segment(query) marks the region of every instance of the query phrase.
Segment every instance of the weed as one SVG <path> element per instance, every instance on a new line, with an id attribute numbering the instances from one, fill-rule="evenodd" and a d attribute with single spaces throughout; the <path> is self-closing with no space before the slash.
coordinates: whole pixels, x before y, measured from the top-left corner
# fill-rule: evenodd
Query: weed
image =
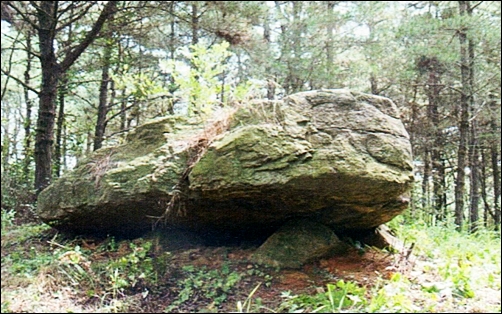
<path id="1" fill-rule="evenodd" d="M 260 277 L 265 281 L 265 285 L 266 287 L 270 287 L 272 283 L 273 276 L 269 274 L 268 274 L 259 268 L 254 268 L 254 267 L 246 270 L 245 273 L 246 274 L 250 276 L 255 276 Z"/>
<path id="2" fill-rule="evenodd" d="M 304 294 L 300 295 L 293 295 L 289 292 L 284 292 L 281 296 L 284 300 L 280 306 L 279 311 L 286 309 L 290 312 L 305 312 L 328 313 L 333 313 L 342 311 L 344 309 L 356 310 L 359 306 L 365 305 L 365 299 L 366 289 L 363 287 L 359 287 L 355 282 L 345 282 L 344 280 L 340 280 L 334 284 L 326 284 L 327 291 L 313 295 L 308 295 Z"/>
<path id="3" fill-rule="evenodd" d="M 26 277 L 35 276 L 38 271 L 44 266 L 49 265 L 54 259 L 53 255 L 49 253 L 38 253 L 35 247 L 30 247 L 29 250 L 21 250 L 15 251 L 8 255 L 2 258 L 2 265 L 7 264 L 5 265 L 9 265 L 10 272 L 15 274 L 24 276 Z"/>
<path id="4" fill-rule="evenodd" d="M 129 244 L 129 248 L 131 252 L 116 259 L 110 262 L 106 265 L 105 272 L 107 274 L 108 284 L 107 290 L 110 291 L 114 298 L 123 294 L 126 289 L 136 288 L 139 283 L 154 283 L 158 280 L 153 265 L 152 258 L 148 255 L 152 247 L 152 242 L 146 241 L 139 246 L 131 241 Z M 113 239 L 108 245 L 111 243 L 115 246 Z"/>
<path id="5" fill-rule="evenodd" d="M 170 312 L 189 300 L 193 300 L 201 297 L 212 301 L 212 306 L 218 306 L 226 301 L 228 294 L 235 284 L 241 280 L 241 274 L 234 271 L 230 271 L 228 264 L 223 264 L 221 269 L 216 269 L 208 270 L 205 266 L 197 270 L 195 269 L 193 265 L 185 266 L 182 268 L 186 278 L 179 282 L 178 286 L 180 289 L 178 293 L 178 298 L 164 311 Z"/>
<path id="6" fill-rule="evenodd" d="M 253 298 L 254 293 L 256 292 L 261 285 L 261 281 L 250 293 L 244 302 L 238 301 L 236 306 L 239 313 L 249 313 L 251 309 Z"/>
<path id="7" fill-rule="evenodd" d="M 2 209 L 1 212 L 1 227 L 2 235 L 6 230 L 7 228 L 13 226 L 13 224 L 15 216 L 15 209 L 7 210 Z"/>
<path id="8" fill-rule="evenodd" d="M 372 313 L 379 312 L 392 312 L 396 313 L 407 312 L 413 312 L 417 310 L 412 302 L 413 298 L 411 294 L 413 292 L 409 289 L 410 281 L 400 273 L 394 273 L 388 281 L 380 280 L 378 285 L 374 287 L 373 291 L 371 293 L 373 296 L 366 306 L 365 311 Z"/>

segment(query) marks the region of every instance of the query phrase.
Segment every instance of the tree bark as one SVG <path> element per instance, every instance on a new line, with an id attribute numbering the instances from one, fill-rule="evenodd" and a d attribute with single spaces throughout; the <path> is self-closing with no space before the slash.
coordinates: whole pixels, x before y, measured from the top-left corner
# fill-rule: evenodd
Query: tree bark
<path id="1" fill-rule="evenodd" d="M 267 82 L 267 99 L 272 100 L 276 99 L 275 98 L 276 84 L 274 80 L 271 63 L 267 62 L 266 64 L 265 71 L 268 75 Z M 264 31 L 263 34 L 263 38 L 267 45 L 270 45 L 271 41 L 271 33 L 269 17 L 268 11 L 265 17 L 265 18 L 263 26 Z"/>
<path id="2" fill-rule="evenodd" d="M 333 23 L 328 23 L 326 27 L 327 36 L 326 45 L 326 76 L 327 80 L 326 80 L 324 88 L 329 88 L 333 82 L 333 76 L 334 54 L 334 47 L 333 34 L 334 28 Z M 327 10 L 328 14 L 332 15 L 335 7 L 336 1 L 327 1 Z M 372 86 L 372 92 L 373 90 L 373 84 Z M 373 78 L 373 75 L 370 77 Z"/>
<path id="3" fill-rule="evenodd" d="M 493 203 L 494 211 L 494 225 L 495 230 L 500 230 L 501 218 L 501 209 L 500 205 L 501 189 L 501 180 L 499 163 L 500 151 L 500 142 L 495 138 L 491 142 L 490 149 L 493 183 L 493 187 L 494 199 Z M 490 125 L 491 131 L 494 136 L 495 137 L 497 133 L 500 137 L 500 129 L 497 125 L 496 118 L 495 114 L 493 114 L 494 110 L 492 110 Z M 494 100 L 491 104 L 495 109 L 497 105 Z"/>
<path id="4" fill-rule="evenodd" d="M 461 29 L 458 34 L 460 43 L 460 56 L 461 80 L 462 88 L 460 98 L 460 114 L 459 129 L 460 137 L 458 149 L 457 173 L 455 189 L 455 222 L 458 231 L 462 228 L 464 216 L 464 200 L 465 178 L 465 169 L 467 165 L 467 144 L 469 129 L 469 110 L 472 97 L 472 86 L 470 86 L 470 75 L 472 63 L 469 62 L 468 43 L 466 29 Z M 470 13 L 470 1 L 459 1 L 460 16 L 464 16 Z"/>
<path id="5" fill-rule="evenodd" d="M 192 45 L 196 45 L 198 43 L 199 39 L 198 35 L 199 31 L 199 22 L 198 9 L 198 5 L 197 3 L 193 3 L 191 7 L 192 12 L 191 13 L 191 21 L 192 35 L 192 39 L 191 43 Z"/>
<path id="6" fill-rule="evenodd" d="M 60 65 L 57 62 L 54 50 L 55 24 L 54 18 L 57 7 L 57 2 L 53 1 L 42 1 L 37 13 L 39 24 L 38 33 L 42 74 L 42 79 L 41 90 L 39 96 L 39 109 L 38 113 L 35 148 L 35 162 L 36 166 L 35 175 L 35 188 L 38 193 L 50 184 L 52 177 L 51 173 L 52 161 L 52 151 L 54 128 L 57 86 L 61 71 Z"/>
<path id="7" fill-rule="evenodd" d="M 481 190 L 481 195 L 483 202 L 484 206 L 483 215 L 483 224 L 486 229 L 488 226 L 488 217 L 491 215 L 490 206 L 487 195 L 487 170 L 486 172 L 487 164 L 487 159 L 485 150 L 480 150 L 481 156 L 481 164 L 480 168 L 481 174 L 480 180 Z"/>
<path id="8" fill-rule="evenodd" d="M 32 133 L 31 129 L 32 119 L 32 112 L 33 102 L 29 95 L 29 90 L 23 85 L 24 97 L 26 105 L 26 112 L 24 122 L 24 129 L 25 133 L 24 142 L 24 149 L 23 172 L 23 180 L 26 182 L 30 182 L 30 166 L 33 158 L 32 141 Z M 32 49 L 32 45 L 31 40 L 32 32 L 28 31 L 26 35 L 26 48 L 27 52 L 26 69 L 24 73 L 24 81 L 26 86 L 30 86 L 31 82 L 31 78 L 30 74 L 31 70 L 31 63 L 33 58 Z"/>
<path id="9" fill-rule="evenodd" d="M 61 171 L 62 147 L 62 138 L 63 130 L 65 126 L 64 119 L 65 121 L 65 99 L 67 91 L 68 78 L 66 74 L 61 77 L 58 91 L 59 107 L 57 119 L 56 138 L 54 153 L 54 169 L 56 177 L 60 177 Z"/>
<path id="10" fill-rule="evenodd" d="M 103 59 L 102 72 L 99 95 L 99 102 L 98 107 L 97 120 L 95 128 L 94 145 L 94 150 L 101 148 L 106 128 L 106 117 L 108 110 L 108 84 L 110 80 L 109 70 L 111 63 L 111 59 L 113 44 L 114 43 L 108 40 L 104 49 Z"/>
<path id="11" fill-rule="evenodd" d="M 479 219 L 479 197 L 480 199 L 479 190 L 479 151 L 477 143 L 477 134 L 475 122 L 473 121 L 471 128 L 471 136 L 469 146 L 469 154 L 470 162 L 469 160 L 470 170 L 470 194 L 469 215 L 470 219 L 469 224 L 469 230 L 471 233 L 476 231 L 478 227 Z"/>
<path id="12" fill-rule="evenodd" d="M 429 158 L 430 153 L 428 148 L 425 148 L 423 161 L 424 163 L 424 167 L 422 183 L 422 210 L 426 210 L 429 206 L 430 205 L 429 186 L 429 180 L 431 172 L 430 157 Z"/>

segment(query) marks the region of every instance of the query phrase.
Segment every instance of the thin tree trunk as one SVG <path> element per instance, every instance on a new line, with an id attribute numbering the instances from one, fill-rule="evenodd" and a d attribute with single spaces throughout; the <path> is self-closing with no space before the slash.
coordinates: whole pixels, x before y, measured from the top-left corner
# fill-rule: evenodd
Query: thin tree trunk
<path id="1" fill-rule="evenodd" d="M 471 171 L 470 176 L 470 229 L 469 227 L 470 232 L 474 232 L 478 229 L 479 217 L 479 197 L 480 199 L 479 190 L 479 155 L 478 138 L 477 123 L 475 119 L 471 123 L 471 139 L 470 148 L 471 152 L 470 155 L 471 159 L 469 163 Z M 470 100 L 469 107 L 470 105 L 471 115 L 474 115 L 474 96 L 473 94 L 475 81 L 474 78 L 474 60 L 475 56 L 474 51 L 474 44 L 472 39 L 468 39 L 469 79 L 469 86 L 471 91 L 470 96 Z M 467 14 L 472 15 L 472 10 L 469 6 Z"/>
<path id="2" fill-rule="evenodd" d="M 122 131 L 126 130 L 127 117 L 127 113 L 126 106 L 127 108 L 126 91 L 126 87 L 121 88 L 120 103 L 120 131 Z M 118 63 L 121 64 L 123 63 L 125 58 L 124 55 L 124 49 L 120 41 L 118 41 Z M 120 66 L 119 69 L 119 74 L 123 74 Z M 127 44 L 128 46 L 128 40 L 127 42 L 126 46 Z"/>
<path id="3" fill-rule="evenodd" d="M 65 115 L 65 98 L 67 91 L 68 78 L 64 74 L 60 81 L 58 93 L 59 93 L 59 108 L 57 120 L 56 136 L 56 140 L 54 154 L 54 169 L 56 177 L 60 177 L 61 171 L 62 147 L 61 149 L 62 143 L 62 137 L 64 125 Z"/>
<path id="4" fill-rule="evenodd" d="M 111 56 L 112 52 L 113 44 L 112 42 L 107 41 L 106 45 L 104 49 L 102 71 L 101 81 L 99 95 L 99 102 L 98 107 L 97 120 L 95 128 L 94 145 L 94 150 L 101 148 L 106 128 L 106 117 L 108 109 L 108 84 L 110 80 L 109 74 L 109 70 L 111 63 Z"/>
<path id="5" fill-rule="evenodd" d="M 469 151 L 470 162 L 469 160 L 470 170 L 470 205 L 469 209 L 470 217 L 470 223 L 469 228 L 470 232 L 474 232 L 477 230 L 479 221 L 479 197 L 480 199 L 479 190 L 479 150 L 477 146 L 477 135 L 475 122 L 474 120 L 471 129 L 471 136 L 469 148 L 470 152 Z"/>
<path id="6" fill-rule="evenodd" d="M 121 92 L 121 98 L 120 117 L 120 130 L 122 131 L 127 130 L 125 129 L 129 127 L 127 124 L 128 119 L 127 118 L 127 112 L 126 107 L 127 109 L 126 92 L 126 88 L 123 88 Z"/>
<path id="7" fill-rule="evenodd" d="M 431 172 L 430 160 L 429 155 L 429 151 L 427 147 L 424 152 L 424 167 L 422 185 L 422 210 L 426 210 L 429 206 L 430 205 L 429 186 L 429 180 Z"/>
<path id="8" fill-rule="evenodd" d="M 273 76 L 271 63 L 267 61 L 265 71 L 268 75 L 267 82 L 267 99 L 271 100 L 275 99 L 275 93 L 276 85 Z M 271 39 L 271 31 L 270 27 L 269 14 L 267 13 L 265 17 L 265 19 L 263 27 L 264 31 L 263 34 L 263 38 L 267 44 L 268 45 L 270 45 Z"/>
<path id="9" fill-rule="evenodd" d="M 333 84 L 333 75 L 334 53 L 334 43 L 333 39 L 334 23 L 328 23 L 326 27 L 327 36 L 326 45 L 326 78 L 327 78 L 325 82 L 323 82 L 323 87 L 328 88 Z M 332 15 L 334 10 L 335 5 L 336 1 L 327 1 L 327 10 L 328 14 Z M 373 78 L 373 75 L 370 77 Z"/>
<path id="10" fill-rule="evenodd" d="M 63 165 L 62 169 L 65 171 L 69 170 L 68 169 L 67 158 L 67 128 L 66 124 L 63 124 L 63 128 L 62 133 L 63 131 L 62 148 L 62 161 L 63 159 L 62 165 Z"/>
<path id="11" fill-rule="evenodd" d="M 467 30 L 463 29 L 458 32 L 460 44 L 460 53 L 461 81 L 462 87 L 460 99 L 460 116 L 459 127 L 460 139 L 458 149 L 457 173 L 455 189 L 455 223 L 459 231 L 462 227 L 464 218 L 464 201 L 465 179 L 465 168 L 467 165 L 467 144 L 469 129 L 469 111 L 472 94 L 472 86 L 470 86 L 470 76 L 471 72 L 468 51 L 468 41 L 466 31 Z M 464 16 L 470 12 L 470 1 L 459 1 L 460 15 Z"/>
<path id="12" fill-rule="evenodd" d="M 438 110 L 441 88 L 439 87 L 440 79 L 440 75 L 438 71 L 439 64 L 436 58 L 429 58 L 429 62 L 430 66 L 426 92 L 428 97 L 428 106 L 427 115 L 429 122 L 429 129 L 428 127 L 429 136 L 433 138 L 433 144 L 431 150 L 431 160 L 433 179 L 433 205 L 437 221 L 443 221 L 446 203 L 444 202 L 445 188 L 443 185 L 445 173 L 443 165 L 443 135 L 440 127 Z"/>
<path id="13" fill-rule="evenodd" d="M 6 124 L 2 124 L 3 135 L 2 146 L 1 144 L 2 160 L 1 164 L 2 168 L 2 174 L 7 173 L 9 168 L 10 148 L 10 144 L 11 144 L 9 123 L 4 123 Z M 10 118 L 10 104 L 6 102 L 7 103 L 2 103 L 2 117 L 8 119 Z"/>
<path id="14" fill-rule="evenodd" d="M 32 143 L 32 134 L 31 130 L 32 118 L 32 112 L 33 102 L 29 95 L 29 90 L 24 86 L 24 97 L 26 105 L 26 111 L 24 123 L 24 129 L 25 133 L 24 142 L 24 149 L 23 172 L 23 179 L 26 183 L 30 181 L 30 167 L 32 160 L 33 156 L 32 155 L 33 153 L 31 145 Z M 26 69 L 24 73 L 24 82 L 26 86 L 30 86 L 31 82 L 31 78 L 30 74 L 31 70 L 31 64 L 33 57 L 32 53 L 32 48 L 31 39 L 32 33 L 27 31 L 26 38 L 26 48 L 27 52 Z"/>
<path id="15" fill-rule="evenodd" d="M 481 188 L 481 195 L 483 202 L 484 206 L 483 215 L 483 224 L 486 229 L 488 226 L 488 218 L 490 215 L 490 206 L 488 201 L 487 192 L 487 182 L 486 180 L 487 176 L 486 169 L 487 161 L 486 154 L 485 150 L 481 150 L 481 164 L 480 168 L 481 172 L 480 182 Z"/>
<path id="16" fill-rule="evenodd" d="M 303 87 L 303 81 L 301 77 L 302 74 L 300 69 L 301 55 L 302 51 L 301 42 L 301 36 L 303 29 L 301 18 L 301 13 L 303 5 L 303 2 L 299 1 L 292 1 L 293 11 L 293 24 L 292 31 L 293 57 L 289 65 L 290 76 L 292 81 L 292 92 L 299 92 Z"/>
<path id="17" fill-rule="evenodd" d="M 176 44 L 176 36 L 175 27 L 176 23 L 175 16 L 175 1 L 171 1 L 170 8 L 169 6 L 169 11 L 171 19 L 170 28 L 171 32 L 170 33 L 170 43 L 169 45 L 170 59 L 173 60 L 175 59 L 175 53 L 177 45 Z M 174 80 L 171 74 L 171 84 L 174 84 Z"/>
<path id="18" fill-rule="evenodd" d="M 199 39 L 199 23 L 198 8 L 198 4 L 194 2 L 191 7 L 192 10 L 191 14 L 191 18 L 192 38 L 192 42 L 191 40 L 192 45 L 196 45 L 198 43 Z"/>
<path id="19" fill-rule="evenodd" d="M 495 230 L 500 230 L 501 218 L 501 209 L 500 205 L 501 189 L 501 180 L 499 162 L 500 153 L 500 149 L 499 142 L 494 139 L 491 143 L 490 151 L 492 168 L 493 186 L 494 199 L 493 203 L 494 211 L 494 225 Z M 500 129 L 497 127 L 495 115 L 492 115 L 492 119 L 490 124 L 494 137 L 497 133 L 500 137 Z"/>

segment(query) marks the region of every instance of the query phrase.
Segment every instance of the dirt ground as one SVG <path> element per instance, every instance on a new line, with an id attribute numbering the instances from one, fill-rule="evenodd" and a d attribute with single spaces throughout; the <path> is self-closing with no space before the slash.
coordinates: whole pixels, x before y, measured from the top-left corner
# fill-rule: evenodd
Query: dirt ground
<path id="1" fill-rule="evenodd" d="M 263 312 L 268 312 L 265 308 L 274 309 L 278 308 L 283 299 L 280 295 L 285 291 L 290 291 L 293 295 L 304 294 L 313 294 L 322 292 L 327 283 L 335 283 L 339 280 L 355 281 L 369 289 L 381 278 L 388 278 L 399 268 L 403 269 L 411 265 L 410 261 L 399 260 L 399 254 L 392 254 L 373 249 L 363 254 L 355 248 L 350 250 L 346 255 L 328 258 L 304 265 L 301 269 L 296 270 L 288 269 L 274 269 L 255 265 L 250 262 L 250 258 L 255 249 L 254 247 L 245 249 L 238 247 L 199 247 L 188 251 L 180 250 L 176 253 L 171 265 L 177 268 L 188 265 L 210 269 L 218 269 L 225 263 L 231 264 L 232 269 L 242 274 L 253 269 L 259 269 L 259 275 L 246 276 L 233 290 L 235 294 L 229 295 L 228 300 L 217 310 L 221 312 L 237 311 L 235 306 L 238 301 L 244 301 L 259 282 L 263 283 L 253 295 L 255 299 L 260 298 L 264 304 Z M 169 294 L 160 293 L 143 302 L 142 310 L 146 312 L 160 310 L 168 306 L 173 301 Z M 202 309 L 208 309 L 208 300 L 195 298 L 190 302 L 177 309 L 183 312 L 193 312 Z"/>

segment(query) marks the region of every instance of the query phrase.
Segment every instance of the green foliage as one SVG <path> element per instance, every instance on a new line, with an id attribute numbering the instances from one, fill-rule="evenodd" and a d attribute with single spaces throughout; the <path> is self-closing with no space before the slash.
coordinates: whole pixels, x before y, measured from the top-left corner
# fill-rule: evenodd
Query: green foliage
<path id="1" fill-rule="evenodd" d="M 42 267 L 50 265 L 54 260 L 54 256 L 49 253 L 40 254 L 35 247 L 30 247 L 30 250 L 16 251 L 4 258 L 2 258 L 2 264 L 7 263 L 10 265 L 10 271 L 18 274 L 22 276 L 35 276 L 40 271 Z"/>
<path id="2" fill-rule="evenodd" d="M 68 282 L 72 286 L 76 287 L 87 288 L 87 294 L 90 294 L 90 291 L 94 292 L 96 289 L 96 278 L 90 266 L 91 264 L 86 253 L 82 251 L 79 245 L 76 245 L 72 248 L 63 246 L 55 250 L 54 253 L 58 262 L 56 267 L 58 274 L 62 276 L 63 280 Z"/>
<path id="3" fill-rule="evenodd" d="M 380 283 L 383 287 L 377 286 L 373 289 L 371 298 L 365 310 L 370 313 L 381 312 L 399 313 L 406 312 L 413 312 L 420 309 L 413 305 L 413 291 L 409 289 L 411 282 L 400 273 L 394 273 L 389 281 L 381 281 Z"/>
<path id="4" fill-rule="evenodd" d="M 169 91 L 161 86 L 158 82 L 149 77 L 147 74 L 141 73 L 131 73 L 127 72 L 121 75 L 114 75 L 113 78 L 117 88 L 120 89 L 126 89 L 126 93 L 132 96 L 137 100 L 145 100 L 155 95 L 160 94 L 169 94 Z M 127 70 L 128 66 L 123 65 Z"/>
<path id="5" fill-rule="evenodd" d="M 135 288 L 137 284 L 141 282 L 150 283 L 155 283 L 157 280 L 157 273 L 155 272 L 152 258 L 148 255 L 152 247 L 152 243 L 150 241 L 146 241 L 139 246 L 132 242 L 128 244 L 131 252 L 114 260 L 107 265 L 105 270 L 108 277 L 108 288 L 114 297 L 123 293 L 125 289 Z"/>
<path id="6" fill-rule="evenodd" d="M 340 280 L 333 284 L 326 284 L 327 291 L 323 293 L 319 293 L 314 295 L 308 295 L 304 294 L 300 295 L 293 295 L 289 292 L 283 292 L 282 298 L 286 300 L 282 302 L 280 308 L 288 309 L 289 312 L 300 312 L 333 313 L 348 309 L 355 310 L 366 304 L 366 297 L 365 299 L 366 290 L 364 287 L 360 287 L 356 282 L 345 282 L 344 280 Z"/>
<path id="7" fill-rule="evenodd" d="M 10 212 L 14 210 L 18 216 L 26 211 L 28 207 L 33 207 L 33 201 L 30 195 L 32 192 L 31 179 L 25 178 L 23 161 L 15 160 L 7 165 L 2 165 L 1 188 L 1 199 L 2 213 L 5 209 Z M 29 168 L 27 176 L 33 176 L 33 169 Z"/>
<path id="8" fill-rule="evenodd" d="M 37 239 L 41 233 L 51 228 L 45 224 L 31 224 L 17 225 L 13 225 L 9 227 L 7 222 L 5 229 L 2 230 L 2 236 L 5 241 L 2 241 L 2 248 L 7 247 L 18 245 L 23 245 L 30 240 Z M 9 217 L 10 220 L 12 217 Z"/>
<path id="9" fill-rule="evenodd" d="M 256 86 L 248 80 L 235 85 L 235 78 L 231 77 L 227 77 L 229 68 L 228 61 L 233 55 L 228 49 L 229 45 L 226 41 L 220 44 L 215 44 L 208 48 L 202 44 L 192 45 L 188 48 L 184 47 L 179 48 L 178 52 L 185 61 L 175 60 L 161 60 L 159 63 L 161 70 L 171 76 L 177 86 L 177 90 L 175 94 L 187 107 L 187 114 L 190 115 L 196 114 L 204 116 L 208 116 L 214 109 L 218 105 L 225 105 L 227 100 L 239 101 L 245 99 Z M 219 97 L 224 92 L 225 101 Z"/>
<path id="10" fill-rule="evenodd" d="M 170 74 L 173 78 L 175 83 L 179 86 L 179 94 L 187 104 L 189 116 L 194 113 L 203 114 L 209 114 L 212 110 L 214 105 L 218 103 L 216 96 L 221 92 L 221 85 L 218 76 L 224 72 L 227 68 L 226 60 L 231 54 L 227 49 L 230 45 L 226 42 L 223 43 L 214 45 L 208 49 L 202 44 L 193 45 L 188 48 L 184 47 L 178 49 L 178 52 L 187 60 L 188 64 L 182 61 L 174 60 L 160 60 L 160 66 L 163 71 Z"/>
<path id="11" fill-rule="evenodd" d="M 268 287 L 271 285 L 271 280 L 272 282 L 273 276 L 269 274 L 268 274 L 260 268 L 256 267 L 252 267 L 248 269 L 247 269 L 245 273 L 246 275 L 253 276 L 257 276 L 263 278 L 264 281 L 265 279 L 265 286 Z"/>
<path id="12" fill-rule="evenodd" d="M 228 294 L 237 282 L 241 280 L 242 276 L 239 272 L 231 271 L 228 264 L 223 264 L 220 269 L 208 269 L 204 266 L 198 269 L 191 265 L 183 267 L 185 278 L 178 283 L 179 290 L 177 300 L 164 310 L 169 313 L 174 310 L 184 303 L 196 297 L 196 296 L 205 298 L 211 301 L 212 306 L 217 306 L 224 302 L 227 298 Z"/>
<path id="13" fill-rule="evenodd" d="M 13 221 L 15 216 L 15 210 L 13 209 L 8 210 L 6 209 L 2 209 L 1 212 L 1 230 L 2 234 L 4 233 L 7 228 L 13 225 Z"/>
<path id="14" fill-rule="evenodd" d="M 415 243 L 415 254 L 422 254 L 434 263 L 425 263 L 424 268 L 425 273 L 430 275 L 439 276 L 440 279 L 433 282 L 422 282 L 422 290 L 435 295 L 450 294 L 454 297 L 460 299 L 472 298 L 476 297 L 476 292 L 483 287 L 492 287 L 500 290 L 501 266 L 500 234 L 484 229 L 472 234 L 456 231 L 453 226 L 449 227 L 445 225 L 431 226 L 418 222 L 413 224 L 394 224 L 398 237 L 409 243 Z"/>

